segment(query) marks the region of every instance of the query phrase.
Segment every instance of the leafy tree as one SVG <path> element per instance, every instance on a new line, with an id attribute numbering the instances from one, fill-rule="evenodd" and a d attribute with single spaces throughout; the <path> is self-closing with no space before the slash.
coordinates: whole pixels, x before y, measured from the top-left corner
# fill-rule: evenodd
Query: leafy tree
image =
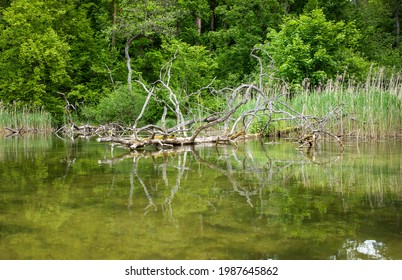
<path id="1" fill-rule="evenodd" d="M 194 45 L 200 44 L 204 43 L 201 38 L 202 34 L 211 30 L 213 23 L 211 22 L 212 12 L 210 5 L 208 0 L 178 0 L 178 8 L 180 12 L 177 16 L 177 38 L 187 43 Z"/>
<path id="2" fill-rule="evenodd" d="M 125 47 L 124 46 L 125 52 L 126 64 L 128 72 L 127 78 L 127 82 L 130 92 L 132 91 L 132 71 L 130 49 L 132 42 L 143 37 L 148 38 L 153 36 L 173 33 L 176 12 L 174 2 L 173 0 L 166 1 L 164 0 L 142 0 L 138 1 L 122 0 L 120 6 L 121 11 L 117 20 L 118 24 L 115 27 L 117 33 L 126 40 Z"/>
<path id="3" fill-rule="evenodd" d="M 60 24 L 59 33 L 64 35 L 70 48 L 69 53 L 70 57 L 69 70 L 69 74 L 71 78 L 71 85 L 69 89 L 68 96 L 72 102 L 92 102 L 99 100 L 99 94 L 104 86 L 110 86 L 108 69 L 113 59 L 112 55 L 107 56 L 108 50 L 108 41 L 101 37 L 103 34 L 93 28 L 91 20 L 87 17 L 88 11 L 92 8 L 92 4 L 81 4 L 73 5 L 71 1 L 67 7 L 65 16 L 69 19 L 67 23 Z"/>
<path id="4" fill-rule="evenodd" d="M 60 9 L 48 9 L 43 1 L 36 1 L 18 0 L 12 2 L 10 7 L 3 11 L 5 24 L 1 27 L 0 46 L 0 50 L 2 54 L 0 58 L 0 67 L 2 70 L 2 75 L 0 75 L 0 99 L 7 102 L 18 101 L 38 106 L 45 106 L 48 110 L 55 112 L 59 110 L 56 106 L 60 105 L 57 91 L 62 91 L 67 87 L 71 80 L 68 74 L 68 64 L 70 59 L 69 52 L 70 48 L 65 39 L 57 33 L 53 27 L 57 18 L 64 14 L 66 10 Z"/>
<path id="5" fill-rule="evenodd" d="M 250 52 L 255 45 L 262 42 L 268 27 L 276 27 L 280 21 L 281 15 L 281 9 L 277 2 L 272 0 L 226 0 L 222 1 L 217 1 L 217 5 L 214 10 L 214 14 L 216 18 L 215 29 L 208 34 L 208 44 L 215 54 L 219 65 L 221 79 L 230 80 L 237 82 L 253 71 L 254 67 L 253 62 L 250 58 Z"/>
<path id="6" fill-rule="evenodd" d="M 203 46 L 195 46 L 173 39 L 168 41 L 164 40 L 161 47 L 165 60 L 169 60 L 173 58 L 171 73 L 171 82 L 176 89 L 184 92 L 190 94 L 195 92 L 209 84 L 213 79 L 218 69 L 217 64 L 213 59 L 209 51 Z"/>
<path id="7" fill-rule="evenodd" d="M 108 93 L 94 106 L 85 106 L 82 115 L 83 119 L 92 123 L 102 124 L 112 122 L 119 123 L 125 125 L 131 125 L 140 112 L 142 104 L 146 99 L 138 92 L 140 92 L 138 88 L 134 87 L 134 92 L 129 92 L 127 85 L 118 85 L 114 90 Z"/>
<path id="8" fill-rule="evenodd" d="M 80 4 L 73 0 L 59 1 L 54 0 L 44 1 L 36 0 L 32 1 L 22 0 L 14 0 L 10 6 L 3 10 L 4 24 L 0 26 L 0 49 L 2 53 L 0 64 L 3 73 L 0 77 L 0 99 L 6 102 L 12 102 L 17 101 L 36 106 L 44 107 L 49 111 L 59 116 L 63 113 L 64 101 L 59 92 L 65 93 L 71 103 L 80 102 L 90 102 L 98 99 L 99 93 L 109 81 L 109 74 L 105 69 L 105 57 L 102 57 L 102 50 L 106 49 L 107 43 L 92 27 L 92 23 L 87 17 L 87 12 L 91 4 Z"/>
<path id="9" fill-rule="evenodd" d="M 341 20 L 347 20 L 349 17 L 349 10 L 352 5 L 352 1 L 348 0 L 279 0 L 278 2 L 282 5 L 286 15 L 290 14 L 295 15 L 299 15 L 310 12 L 315 9 L 322 9 L 327 19 L 336 21 Z"/>
<path id="10" fill-rule="evenodd" d="M 282 7 L 285 15 L 291 14 L 295 14 L 298 15 L 302 13 L 305 6 L 308 1 L 309 0 L 278 0 L 278 1 Z"/>
<path id="11" fill-rule="evenodd" d="M 364 59 L 355 51 L 359 44 L 360 34 L 353 23 L 335 22 L 327 21 L 321 9 L 316 9 L 310 13 L 301 15 L 297 18 L 287 17 L 279 32 L 272 30 L 268 33 L 268 41 L 265 47 L 271 55 L 277 68 L 277 75 L 281 78 L 285 79 L 292 83 L 301 83 L 303 79 L 309 78 L 312 84 L 318 84 L 326 79 L 344 72 L 347 68 L 349 73 L 356 76 L 360 75 L 366 65 Z"/>
<path id="12" fill-rule="evenodd" d="M 170 76 L 170 85 L 180 99 L 183 104 L 188 105 L 187 109 L 195 108 L 200 105 L 211 108 L 217 108 L 221 104 L 216 104 L 215 100 L 209 93 L 209 91 L 199 91 L 203 88 L 210 84 L 214 79 L 218 70 L 218 65 L 208 50 L 203 46 L 193 46 L 175 39 L 170 40 L 164 40 L 161 46 L 161 52 L 166 61 L 171 60 L 171 68 L 169 72 Z M 168 64 L 163 67 L 168 67 Z"/>
<path id="13" fill-rule="evenodd" d="M 350 17 L 349 11 L 352 6 L 351 0 L 308 0 L 303 9 L 303 12 L 310 12 L 316 9 L 322 9 L 323 12 L 328 20 L 340 21 L 341 20 L 349 20 L 349 15 Z"/>
<path id="14" fill-rule="evenodd" d="M 402 65 L 402 62 L 399 45 L 400 45 L 400 0 L 380 0 L 362 1 L 355 1 L 354 12 L 357 27 L 361 30 L 362 38 L 361 50 L 371 61 L 376 62 L 381 65 L 397 66 L 399 69 Z"/>

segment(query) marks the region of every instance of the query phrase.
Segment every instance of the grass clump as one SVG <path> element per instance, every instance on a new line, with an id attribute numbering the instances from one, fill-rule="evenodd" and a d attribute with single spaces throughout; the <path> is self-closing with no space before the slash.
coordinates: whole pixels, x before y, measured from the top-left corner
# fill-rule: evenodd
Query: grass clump
<path id="1" fill-rule="evenodd" d="M 0 102 L 0 131 L 4 131 L 8 129 L 6 128 L 22 132 L 47 132 L 52 131 L 53 127 L 52 126 L 53 121 L 51 115 L 47 112 L 41 108 L 31 108 L 27 106 L 19 106 L 18 102 L 10 105 L 7 105 Z"/>

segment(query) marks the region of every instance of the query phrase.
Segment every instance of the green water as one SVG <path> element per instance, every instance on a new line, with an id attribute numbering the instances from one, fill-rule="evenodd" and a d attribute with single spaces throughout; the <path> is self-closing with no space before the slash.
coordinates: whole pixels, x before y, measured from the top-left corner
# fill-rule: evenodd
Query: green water
<path id="1" fill-rule="evenodd" d="M 167 153 L 130 154 L 127 150 L 91 140 L 77 140 L 73 142 L 53 137 L 20 137 L 16 138 L 0 138 L 0 259 L 111 259 L 126 260 L 167 259 L 171 260 L 190 259 L 200 260 L 221 259 L 402 259 L 402 142 L 392 141 L 377 143 L 349 143 L 341 155 L 336 144 L 325 144 L 319 150 L 301 153 L 292 142 L 267 143 L 271 141 L 241 143 L 237 148 L 230 146 L 198 146 Z"/>

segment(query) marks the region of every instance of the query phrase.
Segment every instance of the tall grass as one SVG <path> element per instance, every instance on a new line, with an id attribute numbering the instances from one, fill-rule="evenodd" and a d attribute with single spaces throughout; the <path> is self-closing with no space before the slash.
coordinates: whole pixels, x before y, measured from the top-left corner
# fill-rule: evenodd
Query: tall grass
<path id="1" fill-rule="evenodd" d="M 52 130 L 52 119 L 51 115 L 42 109 L 30 108 L 26 106 L 19 106 L 16 104 L 6 106 L 6 105 L 0 102 L 0 133 L 6 132 L 6 128 L 17 130 L 23 132 L 48 132 Z"/>
<path id="2" fill-rule="evenodd" d="M 330 80 L 319 86 L 310 86 L 307 79 L 302 85 L 292 86 L 280 81 L 270 80 L 264 85 L 263 93 L 274 101 L 274 112 L 270 119 L 267 115 L 269 111 L 263 111 L 252 115 L 254 119 L 252 124 L 249 128 L 249 133 L 263 133 L 267 135 L 287 135 L 296 131 L 302 122 L 300 116 L 314 116 L 321 119 L 337 108 L 337 113 L 326 122 L 325 130 L 336 135 L 346 137 L 352 137 L 363 140 L 396 137 L 402 137 L 402 73 L 386 72 L 385 68 L 376 69 L 372 68 L 364 82 L 356 83 L 351 79 L 346 79 L 341 75 L 334 80 Z M 257 101 L 253 98 L 239 109 L 231 118 L 236 119 L 244 113 L 253 110 Z M 265 129 L 268 121 L 272 121 L 266 131 Z M 339 115 L 339 108 L 343 109 Z M 315 122 L 311 118 L 309 122 Z M 288 111 L 290 114 L 283 113 Z"/>
<path id="3" fill-rule="evenodd" d="M 334 119 L 330 124 L 329 130 L 340 135 L 366 139 L 375 139 L 391 137 L 402 136 L 402 73 L 385 73 L 384 67 L 379 69 L 370 71 L 369 75 L 364 83 L 356 84 L 350 81 L 346 82 L 340 78 L 335 81 L 329 80 L 324 86 L 312 88 L 306 87 L 297 94 L 290 100 L 290 104 L 294 109 L 307 115 L 314 115 L 319 117 L 323 117 L 335 107 L 341 105 L 343 109 L 343 114 L 341 119 Z"/>

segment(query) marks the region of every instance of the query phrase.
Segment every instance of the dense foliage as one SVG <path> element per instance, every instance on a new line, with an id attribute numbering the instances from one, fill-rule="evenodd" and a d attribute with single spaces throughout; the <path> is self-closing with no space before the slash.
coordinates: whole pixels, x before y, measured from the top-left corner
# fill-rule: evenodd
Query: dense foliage
<path id="1" fill-rule="evenodd" d="M 400 0 L 297 0 L 150 0 L 146 1 L 118 0 L 85 1 L 67 0 L 0 0 L 0 100 L 5 104 L 29 105 L 36 108 L 45 108 L 61 121 L 66 104 L 63 95 L 74 105 L 76 115 L 98 122 L 111 121 L 129 122 L 137 115 L 146 94 L 135 81 L 139 80 L 150 85 L 160 78 L 160 70 L 168 61 L 172 63 L 170 86 L 190 107 L 193 101 L 202 102 L 211 108 L 215 107 L 207 91 L 197 95 L 198 100 L 191 100 L 192 93 L 212 82 L 214 87 L 230 86 L 254 79 L 258 71 L 257 62 L 250 54 L 254 46 L 266 50 L 274 62 L 273 75 L 296 86 L 306 80 L 313 86 L 322 83 L 341 74 L 355 79 L 364 78 L 371 64 L 398 69 L 402 68 L 400 40 Z M 152 112 L 148 112 L 147 120 L 151 122 L 164 110 L 162 104 L 154 104 Z"/>
<path id="2" fill-rule="evenodd" d="M 278 76 L 293 83 L 300 83 L 306 78 L 310 79 L 311 83 L 315 85 L 346 70 L 356 75 L 364 71 L 366 64 L 361 56 L 356 52 L 361 35 L 355 26 L 353 22 L 346 24 L 342 21 L 336 22 L 327 21 L 322 10 L 314 10 L 310 13 L 296 18 L 287 18 L 281 26 L 280 31 L 271 30 L 268 35 L 268 41 L 265 47 L 271 55 L 275 63 L 278 67 Z"/>

